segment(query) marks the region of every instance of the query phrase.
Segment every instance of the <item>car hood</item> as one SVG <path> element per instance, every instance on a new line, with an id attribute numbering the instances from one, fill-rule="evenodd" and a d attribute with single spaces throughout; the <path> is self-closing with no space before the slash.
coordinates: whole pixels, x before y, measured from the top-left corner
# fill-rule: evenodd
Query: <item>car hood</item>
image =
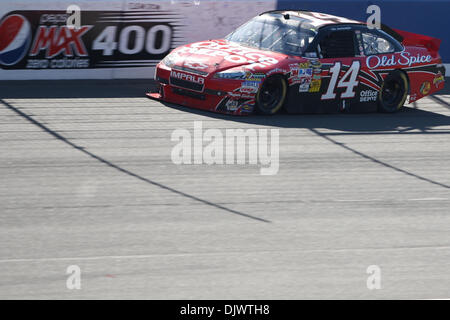
<path id="1" fill-rule="evenodd" d="M 201 74 L 209 74 L 240 66 L 253 72 L 260 72 L 271 69 L 277 64 L 288 56 L 280 53 L 243 46 L 236 43 L 223 40 L 212 40 L 194 43 L 179 47 L 171 53 L 171 58 L 174 58 L 174 65 L 182 69 L 196 71 Z"/>

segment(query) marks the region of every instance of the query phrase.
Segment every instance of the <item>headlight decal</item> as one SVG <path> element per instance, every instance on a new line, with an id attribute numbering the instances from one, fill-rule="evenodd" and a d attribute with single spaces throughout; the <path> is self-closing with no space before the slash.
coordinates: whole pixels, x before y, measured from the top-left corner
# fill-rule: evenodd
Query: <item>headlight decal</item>
<path id="1" fill-rule="evenodd" d="M 230 69 L 223 71 L 219 72 L 214 75 L 214 78 L 222 79 L 239 80 L 245 80 L 248 75 L 249 72 L 248 71 L 232 69 Z"/>

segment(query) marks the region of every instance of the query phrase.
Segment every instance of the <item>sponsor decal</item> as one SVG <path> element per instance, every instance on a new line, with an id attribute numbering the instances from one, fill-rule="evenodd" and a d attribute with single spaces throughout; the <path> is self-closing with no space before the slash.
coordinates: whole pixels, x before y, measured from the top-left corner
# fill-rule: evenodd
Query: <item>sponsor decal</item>
<path id="1" fill-rule="evenodd" d="M 160 5 L 148 3 L 133 3 L 133 2 L 128 4 L 128 8 L 131 9 L 138 10 L 136 9 L 143 10 L 158 10 L 162 7 Z"/>
<path id="2" fill-rule="evenodd" d="M 261 73 L 248 73 L 246 76 L 246 80 L 249 81 L 261 82 L 265 76 L 265 74 Z"/>
<path id="3" fill-rule="evenodd" d="M 207 68 L 208 66 L 207 64 L 200 62 L 190 61 L 186 61 L 184 64 L 185 67 L 192 69 L 199 70 L 203 70 Z"/>
<path id="4" fill-rule="evenodd" d="M 437 89 L 441 83 L 444 82 L 444 77 L 440 71 L 436 74 L 436 75 L 434 79 L 433 80 L 433 84 L 434 84 Z"/>
<path id="5" fill-rule="evenodd" d="M 366 59 L 366 64 L 370 69 L 374 69 L 379 67 L 383 67 L 398 66 L 398 65 L 410 67 L 415 64 L 428 63 L 432 61 L 431 55 L 422 55 L 418 54 L 415 56 L 413 56 L 408 52 L 403 51 L 397 57 L 393 54 L 389 56 L 387 55 L 382 56 L 374 55 L 368 56 Z"/>
<path id="6" fill-rule="evenodd" d="M 296 76 L 298 76 L 298 72 L 299 68 L 297 64 L 291 64 L 289 65 L 290 71 L 290 75 L 291 77 Z"/>
<path id="7" fill-rule="evenodd" d="M 313 93 L 315 92 L 319 92 L 320 90 L 321 84 L 321 80 L 319 79 L 320 80 L 312 79 L 309 88 L 309 92 Z"/>
<path id="8" fill-rule="evenodd" d="M 311 78 L 301 78 L 299 82 L 299 92 L 307 92 L 309 91 L 309 87 L 311 82 Z"/>
<path id="9" fill-rule="evenodd" d="M 204 84 L 205 80 L 204 78 L 197 75 L 188 74 L 183 72 L 171 70 L 170 77 L 195 83 L 200 84 Z"/>
<path id="10" fill-rule="evenodd" d="M 238 92 L 228 92 L 227 95 L 232 98 L 239 99 L 239 98 L 244 99 L 252 99 L 256 96 L 253 94 L 249 94 Z"/>
<path id="11" fill-rule="evenodd" d="M 237 100 L 228 100 L 226 103 L 226 107 L 228 111 L 236 111 L 238 109 L 239 101 Z"/>
<path id="12" fill-rule="evenodd" d="M 214 41 L 204 41 L 182 47 L 178 51 L 179 53 L 203 55 L 214 57 L 220 57 L 229 62 L 240 64 L 248 64 L 241 67 L 252 71 L 257 67 L 262 68 L 276 64 L 278 60 L 272 57 L 259 52 L 254 52 L 252 49 L 229 43 L 221 43 Z"/>
<path id="13" fill-rule="evenodd" d="M 241 104 L 241 108 L 240 106 L 242 112 L 252 112 L 254 107 L 253 105 L 246 103 L 242 105 Z"/>
<path id="14" fill-rule="evenodd" d="M 256 93 L 258 90 L 261 83 L 265 76 L 265 74 L 261 73 L 248 73 L 246 77 L 245 81 L 243 81 L 240 88 L 240 92 L 245 94 L 249 94 Z M 242 93 L 241 96 L 242 98 Z"/>
<path id="15" fill-rule="evenodd" d="M 359 48 L 360 57 L 361 56 L 365 55 L 364 54 L 364 50 L 362 46 L 357 47 Z"/>
<path id="16" fill-rule="evenodd" d="M 322 71 L 321 66 L 322 68 L 322 63 L 317 59 L 310 59 L 309 61 L 310 65 L 313 69 L 313 73 L 316 74 L 320 74 Z"/>
<path id="17" fill-rule="evenodd" d="M 4 66 L 10 66 L 15 64 L 23 58 L 27 52 L 30 46 L 32 37 L 31 30 L 31 26 L 28 20 L 23 16 L 18 14 L 14 14 L 8 16 L 1 21 L 0 26 L 0 64 Z"/>
<path id="18" fill-rule="evenodd" d="M 314 68 L 320 68 L 322 67 L 322 63 L 317 59 L 310 59 L 309 61 L 310 65 Z"/>
<path id="19" fill-rule="evenodd" d="M 244 81 L 241 86 L 240 91 L 240 92 L 245 93 L 256 93 L 258 90 L 260 83 L 260 81 Z"/>
<path id="20" fill-rule="evenodd" d="M 300 63 L 299 63 L 298 67 L 301 68 L 309 68 L 310 66 L 309 60 L 308 62 Z"/>
<path id="21" fill-rule="evenodd" d="M 351 27 L 347 26 L 344 26 L 340 27 L 332 27 L 331 30 L 335 31 L 350 30 L 351 30 Z"/>
<path id="22" fill-rule="evenodd" d="M 311 68 L 307 69 L 299 69 L 298 72 L 298 76 L 301 77 L 310 77 L 312 76 L 312 72 L 313 72 Z"/>
<path id="23" fill-rule="evenodd" d="M 376 101 L 378 96 L 378 92 L 374 90 L 362 90 L 360 93 L 360 102 L 365 102 Z"/>
<path id="24" fill-rule="evenodd" d="M 269 76 L 275 73 L 283 73 L 283 74 L 287 72 L 288 71 L 278 68 L 274 68 L 276 69 L 273 69 L 268 72 L 267 71 L 267 76 Z"/>
<path id="25" fill-rule="evenodd" d="M 430 82 L 427 81 L 423 83 L 422 84 L 420 88 L 420 91 L 422 95 L 426 95 L 430 92 L 431 86 Z"/>
<path id="26" fill-rule="evenodd" d="M 356 35 L 358 44 L 360 45 L 358 47 L 359 53 L 358 57 L 359 56 L 364 56 L 364 49 L 362 44 L 363 42 L 360 30 L 355 30 Z"/>
<path id="27" fill-rule="evenodd" d="M 301 68 L 300 69 L 299 64 L 293 64 L 289 65 L 290 69 L 290 76 L 291 84 L 294 84 L 302 82 L 302 79 L 307 78 L 310 80 L 313 74 L 313 69 L 311 68 Z"/>
<path id="28" fill-rule="evenodd" d="M 240 98 L 241 96 L 242 95 L 238 92 L 229 92 L 226 94 L 230 97 L 235 98 Z"/>
<path id="29" fill-rule="evenodd" d="M 159 7 L 155 7 L 154 12 L 142 11 L 81 11 L 81 25 L 76 27 L 69 25 L 71 14 L 65 11 L 49 10 L 21 10 L 8 13 L 0 21 L 0 68 L 7 69 L 69 69 L 92 68 L 109 68 L 154 66 L 176 46 L 173 39 L 177 39 L 179 31 L 176 27 L 183 16 L 166 10 L 163 16 L 158 15 Z M 139 12 L 139 19 L 135 18 Z"/>

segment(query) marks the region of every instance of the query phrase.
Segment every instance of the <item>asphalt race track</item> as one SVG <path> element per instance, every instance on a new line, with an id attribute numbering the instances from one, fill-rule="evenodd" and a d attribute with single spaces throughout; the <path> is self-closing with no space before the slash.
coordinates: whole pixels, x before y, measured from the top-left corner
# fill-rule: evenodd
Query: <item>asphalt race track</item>
<path id="1" fill-rule="evenodd" d="M 0 298 L 63 299 L 93 298 L 200 299 L 402 298 L 450 299 L 450 86 L 437 95 L 420 100 L 396 114 L 263 116 L 243 117 L 225 116 L 162 104 L 145 98 L 144 92 L 152 83 L 133 81 L 30 81 L 0 82 Z M 256 165 L 175 165 L 171 160 L 171 133 L 178 128 L 192 130 L 194 120 L 202 120 L 204 128 L 277 128 L 280 134 L 280 165 L 278 175 L 263 176 Z M 66 268 L 77 264 L 81 269 L 81 290 L 66 289 Z M 373 264 L 381 269 L 381 289 L 368 290 L 366 283 L 369 275 L 366 271 Z"/>

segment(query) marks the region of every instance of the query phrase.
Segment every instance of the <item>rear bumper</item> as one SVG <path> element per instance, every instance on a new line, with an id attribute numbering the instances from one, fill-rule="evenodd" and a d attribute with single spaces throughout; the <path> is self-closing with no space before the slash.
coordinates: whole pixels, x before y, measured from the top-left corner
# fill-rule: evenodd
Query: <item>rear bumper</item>
<path id="1" fill-rule="evenodd" d="M 445 64 L 443 64 L 439 66 L 439 70 L 445 78 L 446 75 L 446 69 L 444 65 Z"/>

